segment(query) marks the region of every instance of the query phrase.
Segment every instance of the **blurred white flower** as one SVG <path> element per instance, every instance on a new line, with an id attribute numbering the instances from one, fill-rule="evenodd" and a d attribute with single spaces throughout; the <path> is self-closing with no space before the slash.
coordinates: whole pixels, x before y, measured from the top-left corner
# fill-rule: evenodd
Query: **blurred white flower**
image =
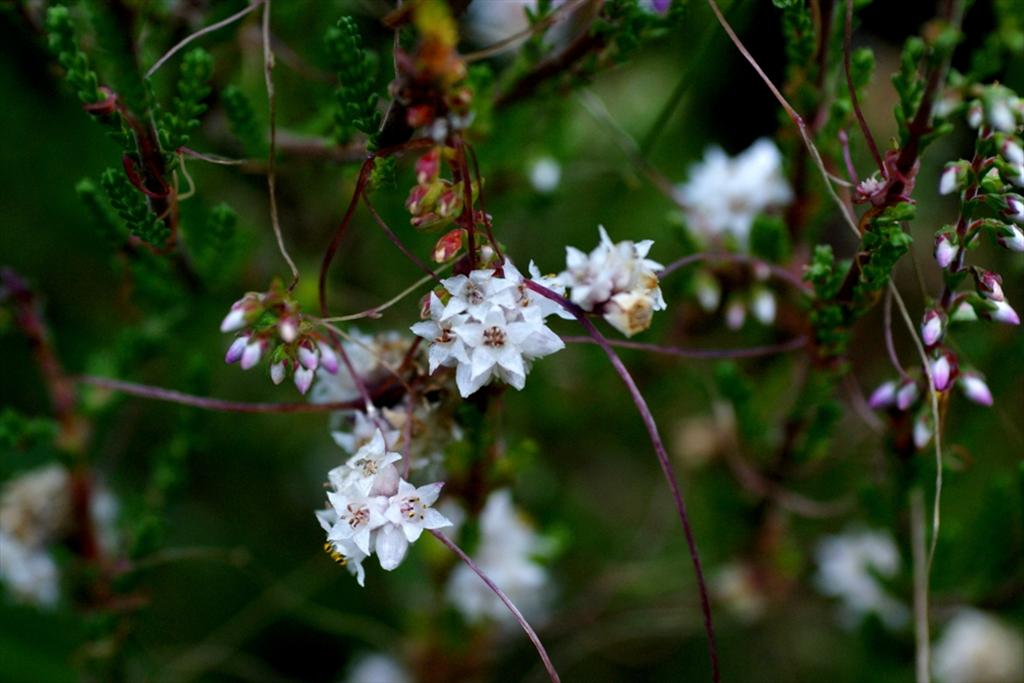
<path id="1" fill-rule="evenodd" d="M 45 548 L 30 546 L 4 531 L 0 531 L 0 580 L 15 600 L 45 607 L 53 607 L 59 599 L 59 576 L 57 566 Z"/>
<path id="2" fill-rule="evenodd" d="M 719 243 L 730 237 L 741 250 L 746 249 L 753 220 L 760 214 L 786 205 L 792 200 L 792 192 L 783 174 L 781 153 L 771 140 L 762 138 L 736 157 L 730 158 L 721 148 L 713 147 L 707 150 L 702 161 L 691 166 L 689 170 L 689 180 L 677 188 L 678 199 L 684 205 L 687 224 L 695 237 L 706 243 Z"/>
<path id="3" fill-rule="evenodd" d="M 712 577 L 711 588 L 715 598 L 740 620 L 749 623 L 757 620 L 763 615 L 766 605 L 765 597 L 758 583 L 753 567 L 744 562 L 734 562 L 724 566 Z"/>
<path id="4" fill-rule="evenodd" d="M 411 338 L 396 332 L 390 332 L 373 336 L 352 330 L 342 345 L 354 370 L 369 387 L 391 376 L 390 368 L 397 368 L 401 363 L 412 342 Z M 353 401 L 361 397 L 348 369 L 343 364 L 335 375 L 322 364 L 316 371 L 315 383 L 310 394 L 310 402 L 315 403 L 327 403 Z"/>
<path id="5" fill-rule="evenodd" d="M 545 553 L 548 544 L 522 517 L 515 507 L 509 490 L 503 489 L 494 492 L 489 496 L 480 516 L 480 543 L 472 557 L 482 571 L 492 579 L 531 622 L 543 618 L 549 596 L 549 575 L 546 569 L 536 561 L 536 557 Z M 515 621 L 505 606 L 467 565 L 457 566 L 449 579 L 447 594 L 450 601 L 468 620 L 474 622 L 492 618 L 507 627 L 515 627 Z"/>
<path id="6" fill-rule="evenodd" d="M 933 649 L 932 667 L 935 678 L 940 683 L 1018 683 L 1024 679 L 1024 640 L 1021 633 L 988 614 L 974 609 L 962 609 L 948 624 Z"/>
<path id="7" fill-rule="evenodd" d="M 840 619 L 845 626 L 852 627 L 869 614 L 877 615 L 887 627 L 894 630 L 903 627 L 908 622 L 908 609 L 885 591 L 877 577 L 890 578 L 895 577 L 901 567 L 897 548 L 890 535 L 881 531 L 853 531 L 825 537 L 818 545 L 815 555 L 820 569 L 815 577 L 816 586 L 823 594 L 839 599 L 841 604 Z"/>
<path id="8" fill-rule="evenodd" d="M 59 570 L 50 553 L 50 546 L 64 539 L 85 521 L 74 519 L 72 504 L 72 478 L 65 466 L 54 464 L 27 471 L 6 483 L 0 496 L 0 582 L 4 583 L 15 599 L 48 607 L 55 605 L 59 598 Z M 115 525 L 118 507 L 116 499 L 100 482 L 92 482 L 89 488 L 89 522 L 101 549 L 108 554 L 116 549 L 118 539 Z"/>
<path id="9" fill-rule="evenodd" d="M 345 680 L 346 683 L 413 683 L 413 678 L 401 663 L 393 657 L 378 653 L 360 657 L 351 667 Z"/>
<path id="10" fill-rule="evenodd" d="M 561 167 L 557 161 L 550 157 L 543 157 L 534 161 L 529 169 L 529 179 L 531 184 L 536 191 L 540 193 L 547 194 L 552 192 L 558 188 L 561 180 Z"/>

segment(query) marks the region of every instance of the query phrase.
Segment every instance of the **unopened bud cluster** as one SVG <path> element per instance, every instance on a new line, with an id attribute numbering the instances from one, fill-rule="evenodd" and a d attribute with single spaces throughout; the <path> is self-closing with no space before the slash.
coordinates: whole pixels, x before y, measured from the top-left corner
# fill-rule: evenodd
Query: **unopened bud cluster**
<path id="1" fill-rule="evenodd" d="M 291 376 L 297 389 L 303 394 L 309 390 L 318 367 L 332 374 L 338 372 L 338 357 L 328 340 L 313 328 L 303 317 L 296 300 L 276 281 L 266 293 L 250 292 L 234 303 L 221 324 L 221 332 L 241 331 L 228 348 L 225 358 L 226 363 L 238 363 L 244 371 L 252 368 L 265 358 L 269 359 L 269 372 L 273 383 L 280 384 L 286 377 Z"/>

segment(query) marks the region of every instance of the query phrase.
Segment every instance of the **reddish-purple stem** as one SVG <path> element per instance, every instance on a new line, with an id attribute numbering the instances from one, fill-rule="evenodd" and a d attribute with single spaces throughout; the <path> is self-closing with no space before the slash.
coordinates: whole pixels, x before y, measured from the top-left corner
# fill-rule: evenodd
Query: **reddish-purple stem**
<path id="1" fill-rule="evenodd" d="M 852 34 L 853 0 L 846 0 L 846 8 L 843 51 L 845 75 L 853 109 L 860 128 L 871 153 L 883 177 L 887 174 L 883 160 L 860 107 L 857 93 L 852 78 L 851 64 Z"/>
<path id="2" fill-rule="evenodd" d="M 460 547 L 438 530 L 431 530 L 432 534 L 461 559 L 490 589 L 502 602 L 525 632 L 539 654 L 545 669 L 552 683 L 560 683 L 560 678 L 539 637 L 520 611 L 508 597 Z"/>
<path id="3" fill-rule="evenodd" d="M 801 335 L 783 343 L 772 345 L 745 348 L 729 349 L 700 349 L 671 346 L 663 346 L 654 344 L 624 340 L 606 340 L 610 346 L 646 351 L 655 353 L 695 359 L 742 358 L 768 356 L 793 351 L 805 347 L 808 341 L 806 337 Z M 593 344 L 597 343 L 594 339 L 588 336 L 563 336 L 562 340 L 567 343 L 586 343 Z"/>
<path id="4" fill-rule="evenodd" d="M 582 309 L 555 292 L 527 278 L 524 282 L 528 288 L 557 303 L 574 315 L 597 345 L 605 352 L 616 372 L 625 384 L 642 419 L 674 501 L 687 543 L 698 586 L 712 674 L 712 681 L 719 683 L 720 673 L 709 596 L 695 539 L 692 530 L 683 496 L 654 418 L 643 396 L 629 372 L 609 342 L 593 324 Z"/>
<path id="5" fill-rule="evenodd" d="M 377 224 L 396 248 L 424 273 L 433 278 L 436 283 L 441 284 L 441 281 L 437 274 L 426 265 L 414 254 L 405 246 L 397 235 L 387 224 L 377 211 L 371 202 L 365 190 L 362 194 L 362 198 L 368 210 L 371 214 Z"/>
<path id="6" fill-rule="evenodd" d="M 273 403 L 232 401 L 193 395 L 169 389 L 108 378 L 92 376 L 78 376 L 73 378 L 76 382 L 144 398 L 169 402 L 208 410 L 243 413 L 291 413 L 324 412 L 358 409 L 362 407 L 362 401 L 335 402 L 329 403 Z"/>
<path id="7" fill-rule="evenodd" d="M 374 158 L 370 157 L 362 164 L 354 192 L 341 222 L 336 230 L 328 247 L 324 254 L 319 275 L 319 294 L 320 312 L 322 317 L 328 317 L 328 311 L 326 293 L 326 285 L 328 270 L 340 244 L 342 238 L 353 216 L 374 164 Z"/>

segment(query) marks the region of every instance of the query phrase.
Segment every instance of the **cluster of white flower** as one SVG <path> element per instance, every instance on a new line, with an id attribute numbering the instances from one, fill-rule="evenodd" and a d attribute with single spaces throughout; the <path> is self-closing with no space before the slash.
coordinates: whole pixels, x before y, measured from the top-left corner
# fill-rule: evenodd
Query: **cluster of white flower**
<path id="1" fill-rule="evenodd" d="M 501 489 L 491 493 L 480 515 L 480 541 L 473 558 L 479 568 L 497 584 L 531 622 L 543 617 L 549 590 L 550 578 L 546 569 L 537 562 L 537 557 L 546 553 L 550 544 L 536 533 L 516 509 L 509 490 Z M 516 622 L 505 606 L 467 565 L 458 565 L 452 573 L 447 588 L 447 595 L 452 604 L 471 622 L 492 619 L 509 626 L 514 626 Z"/>
<path id="2" fill-rule="evenodd" d="M 361 562 L 375 552 L 382 568 L 389 571 L 398 567 L 406 555 L 409 544 L 417 540 L 424 530 L 431 530 L 450 526 L 451 522 L 433 507 L 441 491 L 443 483 L 434 483 L 419 487 L 414 486 L 401 477 L 394 464 L 403 458 L 401 454 L 388 450 L 384 434 L 379 430 L 346 463 L 329 471 L 328 508 L 315 512 L 320 524 L 327 533 L 327 550 L 356 576 L 359 584 L 364 586 L 365 572 Z"/>
<path id="3" fill-rule="evenodd" d="M 67 470 L 59 465 L 50 465 L 25 473 L 7 484 L 0 499 L 0 578 L 14 598 L 24 602 L 50 607 L 56 604 L 60 597 L 58 568 L 49 551 L 49 546 L 67 536 L 74 528 L 71 494 L 71 479 Z M 116 543 L 114 523 L 117 511 L 116 501 L 104 488 L 94 485 L 90 498 L 90 516 L 101 548 L 109 552 Z"/>
<path id="4" fill-rule="evenodd" d="M 484 269 L 472 271 L 469 275 L 458 275 L 441 281 L 449 297 L 446 304 L 435 294 L 430 294 L 429 319 L 411 326 L 412 333 L 430 341 L 428 360 L 431 374 L 439 367 L 456 367 L 456 384 L 461 395 L 466 398 L 496 378 L 518 389 L 522 389 L 532 361 L 564 348 L 564 343 L 544 322 L 551 313 L 562 314 L 561 306 L 526 288 L 523 276 L 506 260 L 499 275 L 498 270 Z M 531 272 L 536 280 L 543 281 L 531 263 Z M 552 289 L 558 284 L 550 282 Z"/>
<path id="5" fill-rule="evenodd" d="M 1024 680 L 1024 639 L 1021 634 L 992 616 L 974 609 L 964 609 L 959 611 L 947 625 L 941 637 L 935 645 L 932 663 L 934 677 L 941 683 L 1014 683 Z"/>
<path id="6" fill-rule="evenodd" d="M 755 567 L 746 562 L 736 561 L 721 567 L 713 576 L 711 586 L 715 599 L 740 621 L 750 623 L 762 618 L 767 606 L 767 598 L 758 578 Z"/>
<path id="7" fill-rule="evenodd" d="M 877 578 L 889 579 L 895 577 L 900 568 L 900 556 L 891 535 L 880 531 L 855 531 L 826 537 L 818 545 L 816 554 L 819 570 L 815 578 L 816 585 L 823 594 L 839 599 L 841 603 L 840 619 L 844 625 L 852 627 L 869 614 L 877 615 L 889 629 L 899 629 L 907 623 L 909 614 L 908 609 L 888 593 Z"/>
<path id="8" fill-rule="evenodd" d="M 566 264 L 568 269 L 559 276 L 560 282 L 570 289 L 569 299 L 586 311 L 600 312 L 607 322 L 627 336 L 631 336 L 648 328 L 654 311 L 667 308 L 660 289 L 657 273 L 662 269 L 662 265 L 646 257 L 654 241 L 644 240 L 639 242 L 625 241 L 613 243 L 603 226 L 599 226 L 600 243 L 589 255 L 573 247 L 567 247 Z"/>
<path id="9" fill-rule="evenodd" d="M 710 246 L 723 244 L 746 250 L 754 220 L 759 215 L 786 205 L 792 200 L 792 192 L 783 174 L 781 153 L 771 140 L 763 137 L 738 156 L 731 158 L 719 147 L 708 148 L 702 161 L 689 168 L 689 181 L 677 187 L 677 198 L 684 207 L 688 227 L 696 237 Z"/>

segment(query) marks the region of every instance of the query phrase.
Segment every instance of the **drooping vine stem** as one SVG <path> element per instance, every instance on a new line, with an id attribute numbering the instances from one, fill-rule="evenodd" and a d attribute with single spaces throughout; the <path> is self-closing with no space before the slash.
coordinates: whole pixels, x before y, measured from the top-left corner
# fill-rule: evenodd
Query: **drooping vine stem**
<path id="1" fill-rule="evenodd" d="M 684 499 L 667 452 L 650 409 L 631 375 L 609 342 L 593 324 L 582 309 L 554 291 L 527 278 L 524 283 L 531 290 L 559 304 L 566 310 L 573 314 L 596 344 L 602 348 L 616 372 L 625 385 L 644 423 L 662 471 L 670 490 L 685 536 L 698 587 L 713 682 L 717 683 L 721 679 L 709 595 L 695 538 L 692 531 Z"/>
<path id="2" fill-rule="evenodd" d="M 744 358 L 770 356 L 797 350 L 805 347 L 809 341 L 806 336 L 798 336 L 786 342 L 779 344 L 745 348 L 729 349 L 702 349 L 668 346 L 625 340 L 606 340 L 610 346 L 646 351 L 659 354 L 695 359 L 711 359 Z M 562 340 L 567 343 L 597 344 L 596 340 L 588 336 L 561 336 Z"/>
<path id="3" fill-rule="evenodd" d="M 433 139 L 427 138 L 419 138 L 369 153 L 362 165 L 351 198 L 341 221 L 333 234 L 322 260 L 318 284 L 318 291 L 321 317 L 328 317 L 326 286 L 328 271 L 342 239 L 352 219 L 361 197 L 365 191 L 376 158 L 383 158 L 406 151 L 425 148 L 434 145 Z"/>
<path id="4" fill-rule="evenodd" d="M 502 602 L 525 632 L 539 654 L 545 669 L 552 683 L 560 683 L 560 678 L 543 645 L 535 631 L 512 601 L 461 548 L 439 530 L 431 530 L 430 533 L 439 540 L 462 560 L 488 587 Z"/>
<path id="5" fill-rule="evenodd" d="M 267 177 L 271 222 L 279 250 L 291 271 L 292 279 L 289 290 L 293 289 L 298 284 L 299 272 L 285 245 L 279 218 L 276 197 L 276 100 L 272 74 L 274 66 L 274 55 L 271 44 L 270 26 L 271 0 L 262 0 L 264 5 L 262 16 L 262 45 L 264 61 L 264 78 L 267 96 L 269 119 L 269 135 Z"/>
<path id="6" fill-rule="evenodd" d="M 220 21 L 200 29 L 181 40 L 159 58 L 144 75 L 146 79 L 151 78 L 159 68 L 178 52 L 195 40 L 207 34 L 225 27 L 240 19 L 262 5 L 265 0 L 253 0 L 248 6 L 236 13 Z"/>
<path id="7" fill-rule="evenodd" d="M 212 411 L 244 413 L 308 413 L 360 409 L 363 404 L 359 400 L 345 402 L 317 403 L 300 402 L 294 403 L 243 402 L 192 395 L 180 391 L 109 378 L 93 376 L 78 376 L 72 378 L 75 382 L 144 398 L 169 402 Z"/>
<path id="8" fill-rule="evenodd" d="M 859 105 L 859 100 L 852 76 L 851 58 L 852 40 L 853 0 L 846 0 L 846 7 L 844 27 L 843 57 L 845 76 L 853 110 L 857 121 L 874 160 L 882 176 L 886 175 L 885 165 L 876 143 Z"/>
<path id="9" fill-rule="evenodd" d="M 396 234 L 387 224 L 376 210 L 364 188 L 361 196 L 366 207 L 377 224 L 396 248 L 429 278 L 440 284 L 440 279 L 436 273 L 425 264 L 413 253 L 408 249 Z"/>

